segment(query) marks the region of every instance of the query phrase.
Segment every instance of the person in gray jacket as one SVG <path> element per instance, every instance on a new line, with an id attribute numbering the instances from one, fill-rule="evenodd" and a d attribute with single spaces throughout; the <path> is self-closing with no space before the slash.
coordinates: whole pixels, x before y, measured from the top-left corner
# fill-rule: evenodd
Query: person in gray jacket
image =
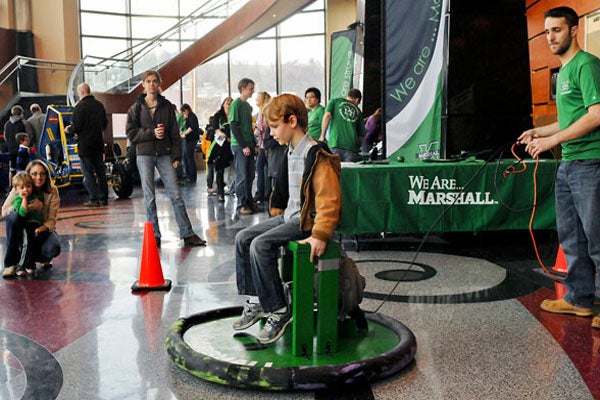
<path id="1" fill-rule="evenodd" d="M 42 108 L 37 103 L 33 103 L 30 107 L 31 115 L 27 120 L 30 124 L 32 128 L 34 135 L 30 137 L 30 146 L 34 147 L 37 153 L 39 153 L 38 146 L 46 116 L 46 114 L 42 112 Z"/>
<path id="2" fill-rule="evenodd" d="M 180 238 L 184 240 L 184 247 L 206 245 L 206 242 L 194 233 L 177 182 L 175 171 L 180 162 L 181 154 L 181 139 L 171 103 L 160 94 L 161 78 L 157 71 L 149 70 L 143 73 L 142 84 L 145 93 L 139 96 L 135 104 L 130 107 L 127 114 L 126 134 L 136 152 L 136 162 L 139 172 L 143 191 L 147 218 L 152 223 L 155 239 L 159 248 L 161 243 L 161 235 L 158 222 L 155 193 L 154 168 L 158 170 L 174 210 L 175 217 L 179 230 Z"/>

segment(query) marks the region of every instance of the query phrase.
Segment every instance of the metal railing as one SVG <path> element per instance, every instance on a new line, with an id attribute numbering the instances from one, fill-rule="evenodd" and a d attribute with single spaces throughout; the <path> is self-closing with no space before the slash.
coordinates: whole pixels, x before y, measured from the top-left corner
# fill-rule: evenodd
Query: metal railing
<path id="1" fill-rule="evenodd" d="M 13 94 L 19 92 L 30 92 L 63 93 L 68 86 L 69 79 L 77 64 L 60 61 L 54 61 L 22 56 L 16 56 L 0 69 L 0 86 L 12 84 L 13 86 L 12 90 Z M 49 75 L 49 79 L 42 79 L 45 74 Z"/>

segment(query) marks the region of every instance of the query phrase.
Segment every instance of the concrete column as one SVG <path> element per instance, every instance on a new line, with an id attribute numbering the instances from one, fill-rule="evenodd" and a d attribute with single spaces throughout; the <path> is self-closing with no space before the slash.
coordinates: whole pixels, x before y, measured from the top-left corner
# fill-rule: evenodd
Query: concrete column
<path id="1" fill-rule="evenodd" d="M 31 16 L 31 5 L 30 0 L 13 0 L 14 6 L 14 11 L 15 29 L 18 31 L 32 31 Z"/>

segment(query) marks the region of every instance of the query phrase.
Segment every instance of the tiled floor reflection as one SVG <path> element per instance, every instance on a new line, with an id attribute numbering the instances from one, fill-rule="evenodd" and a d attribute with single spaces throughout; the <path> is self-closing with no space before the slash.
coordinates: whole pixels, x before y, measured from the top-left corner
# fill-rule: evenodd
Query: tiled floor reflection
<path id="1" fill-rule="evenodd" d="M 24 278 L 0 281 L 0 399 L 374 399 L 600 399 L 600 330 L 592 330 L 589 318 L 550 315 L 539 310 L 540 300 L 554 295 L 552 282 L 539 273 L 527 233 L 506 232 L 439 236 L 430 237 L 415 261 L 434 273 L 426 279 L 398 284 L 393 294 L 388 296 L 396 282 L 377 278 L 378 273 L 407 269 L 421 237 L 379 237 L 343 238 L 344 245 L 365 276 L 368 282 L 363 308 L 368 311 L 378 310 L 405 323 L 417 337 L 418 346 L 415 364 L 398 376 L 358 388 L 340 388 L 336 391 L 279 393 L 243 391 L 205 382 L 174 366 L 165 351 L 164 338 L 175 319 L 209 309 L 241 304 L 235 285 L 233 242 L 237 231 L 266 217 L 266 213 L 233 219 L 235 197 L 227 197 L 225 204 L 206 194 L 202 174 L 197 185 L 181 187 L 195 231 L 210 243 L 207 247 L 182 249 L 170 204 L 162 191 L 157 198 L 163 237 L 160 257 L 163 274 L 174 283 L 172 290 L 144 295 L 132 294 L 130 287 L 138 279 L 145 216 L 140 188 L 127 200 L 110 199 L 108 208 L 86 209 L 81 206 L 86 197 L 80 188 L 63 189 L 59 225 L 63 250 L 50 271 L 39 271 L 36 279 Z M 554 260 L 554 236 L 541 234 L 541 250 L 550 265 Z M 0 224 L 2 254 L 4 251 L 4 223 Z"/>

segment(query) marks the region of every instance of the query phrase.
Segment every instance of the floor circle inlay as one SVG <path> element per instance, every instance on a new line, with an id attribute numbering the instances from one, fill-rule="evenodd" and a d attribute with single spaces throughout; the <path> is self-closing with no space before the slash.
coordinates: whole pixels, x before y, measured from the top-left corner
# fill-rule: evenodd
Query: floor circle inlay
<path id="1" fill-rule="evenodd" d="M 381 262 L 390 263 L 396 263 L 407 264 L 408 268 L 379 271 L 375 273 L 375 277 L 379 279 L 389 281 L 412 282 L 421 281 L 429 279 L 436 275 L 437 271 L 433 267 L 423 264 L 411 263 L 404 261 L 399 261 L 381 260 Z M 380 262 L 380 260 L 365 260 L 363 261 L 376 262 Z"/>

